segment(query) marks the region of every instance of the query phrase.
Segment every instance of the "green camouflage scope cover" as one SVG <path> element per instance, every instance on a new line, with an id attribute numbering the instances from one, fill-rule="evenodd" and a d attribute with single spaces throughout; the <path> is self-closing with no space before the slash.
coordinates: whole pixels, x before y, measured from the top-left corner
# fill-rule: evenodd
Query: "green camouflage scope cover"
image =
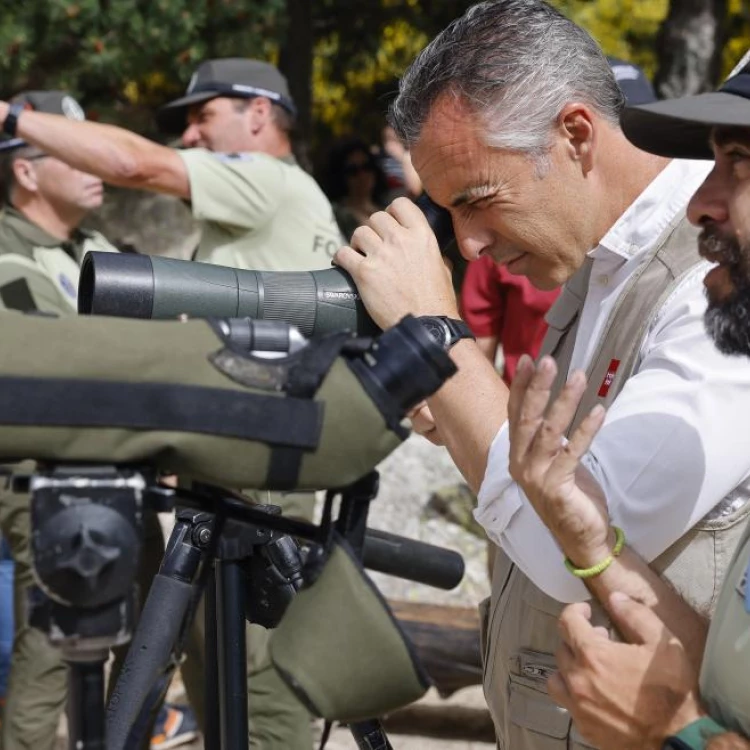
<path id="1" fill-rule="evenodd" d="M 431 682 L 386 602 L 354 556 L 347 544 L 339 540 L 333 546 L 330 556 L 317 580 L 293 599 L 279 625 L 271 634 L 270 647 L 273 664 L 290 688 L 314 715 L 333 721 L 358 721 L 378 717 L 412 702 L 424 695 Z"/>
<path id="2" fill-rule="evenodd" d="M 391 431 L 343 358 L 338 356 L 312 399 L 291 398 L 274 388 L 271 361 L 239 356 L 255 373 L 255 386 L 244 385 L 214 363 L 218 355 L 231 359 L 224 342 L 206 321 L 145 321 L 95 317 L 58 319 L 3 311 L 0 322 L 0 462 L 9 463 L 26 458 L 55 462 L 149 463 L 162 471 L 237 488 L 265 488 L 273 445 L 304 451 L 296 488 L 311 490 L 348 485 L 371 470 L 402 441 Z"/>

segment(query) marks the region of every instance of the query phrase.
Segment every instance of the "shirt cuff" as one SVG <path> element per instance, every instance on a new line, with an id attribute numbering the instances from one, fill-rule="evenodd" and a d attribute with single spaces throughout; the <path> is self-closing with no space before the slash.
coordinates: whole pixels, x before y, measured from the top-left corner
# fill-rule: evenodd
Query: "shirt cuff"
<path id="1" fill-rule="evenodd" d="M 509 450 L 510 446 L 508 422 L 506 420 L 495 437 L 489 451 L 485 475 L 478 493 L 478 506 L 474 513 L 476 519 L 485 529 L 492 541 L 499 545 L 501 544 L 500 537 L 522 505 L 516 485 L 509 473 Z"/>

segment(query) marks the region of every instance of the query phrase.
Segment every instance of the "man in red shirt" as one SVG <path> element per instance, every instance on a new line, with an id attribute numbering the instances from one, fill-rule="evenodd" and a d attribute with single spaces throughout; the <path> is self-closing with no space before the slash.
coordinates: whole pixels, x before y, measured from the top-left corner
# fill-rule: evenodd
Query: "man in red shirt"
<path id="1" fill-rule="evenodd" d="M 548 310 L 557 298 L 561 290 L 542 291 L 535 288 L 526 277 L 511 274 L 506 267 L 498 265 L 487 255 L 468 264 L 461 292 L 462 316 L 477 337 L 477 344 L 490 361 L 495 362 L 498 346 L 502 346 L 504 358 L 503 378 L 509 386 L 519 358 L 526 352 L 536 359 L 547 328 L 544 318 Z"/>

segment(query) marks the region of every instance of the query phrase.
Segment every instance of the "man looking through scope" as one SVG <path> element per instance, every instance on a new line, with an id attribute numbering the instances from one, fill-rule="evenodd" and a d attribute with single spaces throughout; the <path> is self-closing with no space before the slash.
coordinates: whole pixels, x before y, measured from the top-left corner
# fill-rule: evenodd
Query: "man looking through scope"
<path id="1" fill-rule="evenodd" d="M 391 116 L 432 199 L 450 210 L 461 252 L 470 259 L 487 254 L 544 290 L 564 284 L 542 351 L 553 354 L 563 379 L 571 368 L 585 368 L 590 378 L 581 413 L 602 402 L 611 410 L 583 463 L 606 490 L 611 515 L 628 539 L 696 608 L 709 609 L 740 535 L 741 521 L 750 511 L 748 424 L 736 422 L 737 410 L 750 407 L 749 364 L 718 353 L 703 328 L 702 266 L 693 251 L 697 234 L 684 217 L 687 201 L 709 171 L 706 165 L 678 159 L 671 161 L 640 151 L 626 140 L 618 123 L 624 100 L 605 57 L 589 35 L 541 0 L 495 0 L 474 5 L 427 46 L 404 76 Z M 478 517 L 499 549 L 493 575 L 493 591 L 482 612 L 486 637 L 484 688 L 501 746 L 515 750 L 583 747 L 574 725 L 546 694 L 546 679 L 559 643 L 557 617 L 564 603 L 588 598 L 588 591 L 565 567 L 562 553 L 510 473 L 507 416 L 508 390 L 473 342 L 463 340 L 450 351 L 459 372 L 414 420 L 419 428 L 444 441 L 479 500 Z M 338 252 L 335 261 L 353 276 L 367 309 L 378 325 L 385 329 L 405 313 L 456 316 L 455 300 L 433 236 L 415 206 L 400 199 L 355 232 L 350 246 Z M 598 560 L 575 560 L 578 566 L 596 565 Z M 704 545 L 718 553 L 708 559 Z"/>
<path id="2" fill-rule="evenodd" d="M 185 95 L 163 108 L 157 119 L 166 132 L 181 132 L 186 150 L 169 149 L 120 128 L 88 122 L 81 123 L 2 104 L 0 114 L 6 134 L 23 138 L 70 165 L 98 176 L 108 184 L 169 194 L 187 201 L 202 231 L 194 259 L 235 267 L 280 271 L 305 271 L 327 267 L 341 240 L 331 206 L 317 184 L 295 163 L 290 142 L 296 112 L 286 81 L 276 68 L 262 61 L 232 58 L 207 61 L 197 68 Z M 262 750 L 309 750 L 312 743 L 307 712 L 291 697 L 270 668 L 265 647 L 266 633 L 255 627 L 248 651 L 249 672 L 259 674 L 249 681 L 253 707 L 250 736 L 262 738 Z M 183 671 L 193 707 L 202 721 L 201 650 L 189 647 L 190 656 Z M 288 514 L 311 518 L 314 496 L 291 493 L 280 499 L 271 497 Z"/>

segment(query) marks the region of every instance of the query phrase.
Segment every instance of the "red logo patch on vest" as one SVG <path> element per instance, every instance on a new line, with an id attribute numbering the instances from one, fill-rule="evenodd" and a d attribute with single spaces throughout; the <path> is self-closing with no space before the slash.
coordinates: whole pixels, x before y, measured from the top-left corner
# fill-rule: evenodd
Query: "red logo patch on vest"
<path id="1" fill-rule="evenodd" d="M 620 359 L 611 359 L 608 369 L 598 392 L 598 397 L 602 398 L 606 397 L 615 377 L 617 371 L 620 365 Z"/>

